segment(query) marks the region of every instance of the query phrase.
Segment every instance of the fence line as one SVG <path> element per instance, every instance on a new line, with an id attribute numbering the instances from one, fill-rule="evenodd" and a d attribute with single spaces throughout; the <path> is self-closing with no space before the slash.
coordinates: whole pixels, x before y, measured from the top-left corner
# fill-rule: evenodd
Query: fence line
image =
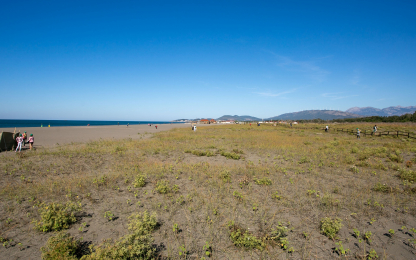
<path id="1" fill-rule="evenodd" d="M 399 137 L 400 136 L 404 136 L 408 138 L 411 138 L 416 139 L 416 135 L 415 133 L 400 131 L 381 131 L 374 133 L 374 131 L 370 130 L 365 130 L 360 133 L 365 137 L 368 135 L 374 136 L 378 136 L 380 137 L 384 135 L 389 136 L 395 136 Z M 358 133 L 356 131 L 356 130 L 345 129 L 341 128 L 329 128 L 329 131 L 334 130 L 332 131 L 340 132 L 344 132 L 354 134 Z M 304 129 L 321 130 L 325 130 L 325 128 L 311 127 L 299 127 L 297 126 L 294 128 L 299 129 Z M 279 125 L 281 126 L 285 126 L 291 128 L 291 126 L 287 125 Z"/>

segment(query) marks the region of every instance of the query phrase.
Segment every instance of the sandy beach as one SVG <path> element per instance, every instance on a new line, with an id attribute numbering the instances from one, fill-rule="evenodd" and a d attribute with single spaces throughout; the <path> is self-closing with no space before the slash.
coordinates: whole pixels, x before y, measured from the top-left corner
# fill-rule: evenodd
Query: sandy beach
<path id="1" fill-rule="evenodd" d="M 35 139 L 34 147 L 36 148 L 53 146 L 58 144 L 60 145 L 73 142 L 85 142 L 102 139 L 122 139 L 126 138 L 139 139 L 140 135 L 138 134 L 152 133 L 169 130 L 175 128 L 182 128 L 187 127 L 191 130 L 191 124 L 159 124 L 156 130 L 154 125 L 150 126 L 146 125 L 129 125 L 129 128 L 125 125 L 97 126 L 58 127 L 39 127 L 17 128 L 16 130 L 22 133 L 26 131 L 28 135 L 33 134 Z M 0 128 L 0 132 L 14 132 L 15 128 Z M 27 144 L 25 148 L 29 148 Z"/>

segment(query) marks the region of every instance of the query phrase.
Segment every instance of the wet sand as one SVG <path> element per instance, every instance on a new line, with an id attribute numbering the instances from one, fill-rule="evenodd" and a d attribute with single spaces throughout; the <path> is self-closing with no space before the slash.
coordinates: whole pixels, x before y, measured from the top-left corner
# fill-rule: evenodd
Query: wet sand
<path id="1" fill-rule="evenodd" d="M 152 133 L 169 130 L 175 128 L 181 128 L 188 127 L 191 132 L 191 124 L 159 124 L 157 130 L 154 125 L 150 126 L 146 125 L 129 125 L 129 128 L 125 125 L 115 126 L 87 126 L 65 127 L 37 127 L 17 128 L 16 130 L 22 133 L 26 130 L 28 137 L 33 133 L 35 140 L 34 147 L 45 147 L 70 143 L 73 142 L 85 142 L 103 139 L 122 139 L 126 138 L 139 139 L 140 135 L 138 134 Z M 15 128 L 0 128 L 0 132 L 14 132 Z M 28 149 L 28 144 L 24 147 Z M 199 127 L 203 125 L 198 125 Z"/>

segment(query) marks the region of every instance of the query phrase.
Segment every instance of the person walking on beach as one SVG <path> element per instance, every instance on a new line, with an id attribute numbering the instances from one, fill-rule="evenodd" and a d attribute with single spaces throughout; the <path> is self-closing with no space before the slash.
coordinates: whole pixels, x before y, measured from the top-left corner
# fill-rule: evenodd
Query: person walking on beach
<path id="1" fill-rule="evenodd" d="M 18 144 L 15 151 L 16 153 L 19 148 L 19 152 L 21 152 L 22 145 L 23 139 L 23 137 L 21 133 L 16 139 L 16 140 Z"/>
<path id="2" fill-rule="evenodd" d="M 377 131 L 377 127 L 376 124 L 373 128 L 373 135 L 374 133 L 374 136 Z"/>
<path id="3" fill-rule="evenodd" d="M 156 131 L 157 129 L 157 125 L 155 125 Z"/>
<path id="4" fill-rule="evenodd" d="M 127 128 L 129 125 L 129 123 L 127 123 Z"/>
<path id="5" fill-rule="evenodd" d="M 34 142 L 34 139 L 33 134 L 30 134 L 30 136 L 28 142 L 30 146 L 29 145 L 30 149 L 31 150 L 32 150 Z"/>
<path id="6" fill-rule="evenodd" d="M 357 139 L 360 139 L 360 132 L 361 132 L 359 128 L 357 128 Z"/>
<path id="7" fill-rule="evenodd" d="M 194 126 L 194 132 L 196 132 L 197 128 L 198 127 Z"/>

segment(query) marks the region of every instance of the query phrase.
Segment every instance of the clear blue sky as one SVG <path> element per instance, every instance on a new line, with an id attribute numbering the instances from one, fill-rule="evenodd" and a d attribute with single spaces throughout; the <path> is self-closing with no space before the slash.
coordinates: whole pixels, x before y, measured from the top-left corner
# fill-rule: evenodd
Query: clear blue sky
<path id="1" fill-rule="evenodd" d="M 262 1 L 120 1 L 72 1 L 2 1 L 0 11 L 0 119 L 149 120 L 171 120 L 180 118 L 219 117 L 225 114 L 250 115 L 264 118 L 307 109 L 335 109 L 344 110 L 356 106 L 388 107 L 416 105 L 416 1 Z"/>

